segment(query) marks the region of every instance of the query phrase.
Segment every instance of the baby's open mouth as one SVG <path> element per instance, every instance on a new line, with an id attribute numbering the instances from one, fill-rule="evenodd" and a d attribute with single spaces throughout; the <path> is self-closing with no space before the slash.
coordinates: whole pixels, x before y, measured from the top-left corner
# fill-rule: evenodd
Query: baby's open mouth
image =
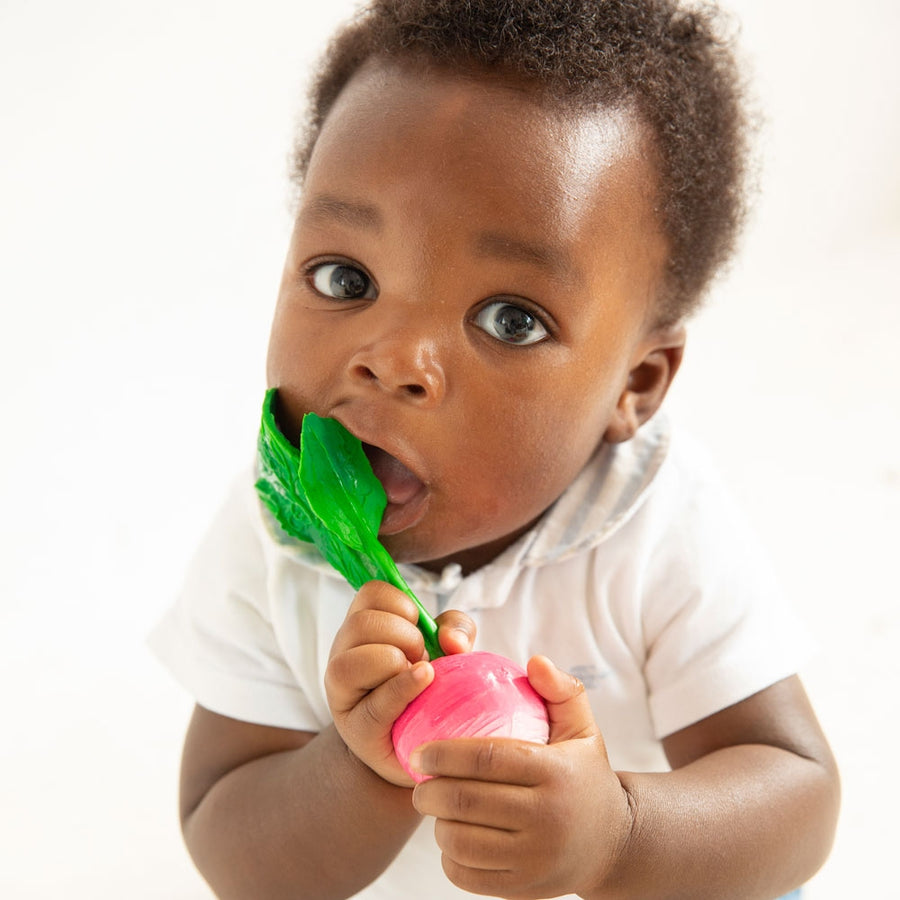
<path id="1" fill-rule="evenodd" d="M 394 504 L 404 504 L 410 501 L 424 486 L 422 481 L 400 461 L 380 448 L 367 444 L 363 444 L 364 451 L 372 467 L 374 473 L 383 486 L 389 503 Z"/>
<path id="2" fill-rule="evenodd" d="M 428 492 L 425 484 L 407 467 L 398 459 L 376 446 L 364 443 L 363 448 L 375 475 L 381 483 L 387 497 L 388 504 L 381 525 L 380 534 L 391 534 L 404 530 L 417 522 L 424 513 Z"/>

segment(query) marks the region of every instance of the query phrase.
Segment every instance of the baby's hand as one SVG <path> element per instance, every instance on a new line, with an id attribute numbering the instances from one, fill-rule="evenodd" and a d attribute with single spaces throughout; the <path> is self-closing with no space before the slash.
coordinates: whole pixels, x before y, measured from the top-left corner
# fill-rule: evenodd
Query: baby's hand
<path id="1" fill-rule="evenodd" d="M 350 751 L 384 779 L 398 785 L 412 786 L 413 782 L 397 761 L 391 740 L 392 724 L 405 708 L 433 679 L 434 673 L 424 648 L 424 641 L 416 626 L 418 615 L 415 605 L 403 592 L 383 582 L 369 582 L 358 592 L 334 641 L 325 675 L 326 695 L 336 728 Z M 476 633 L 474 623 L 462 613 L 449 611 L 438 618 L 440 643 L 446 654 L 470 650 Z"/>
<path id="2" fill-rule="evenodd" d="M 416 786 L 413 801 L 419 812 L 436 817 L 435 837 L 443 853 L 444 871 L 457 886 L 474 893 L 506 897 L 545 897 L 568 893 L 586 893 L 602 884 L 614 867 L 618 855 L 629 837 L 631 818 L 627 795 L 609 764 L 604 743 L 593 717 L 582 685 L 541 656 L 528 662 L 529 681 L 547 702 L 550 719 L 550 742 L 546 746 L 508 739 L 462 739 L 430 743 L 412 754 L 412 766 L 435 777 Z"/>

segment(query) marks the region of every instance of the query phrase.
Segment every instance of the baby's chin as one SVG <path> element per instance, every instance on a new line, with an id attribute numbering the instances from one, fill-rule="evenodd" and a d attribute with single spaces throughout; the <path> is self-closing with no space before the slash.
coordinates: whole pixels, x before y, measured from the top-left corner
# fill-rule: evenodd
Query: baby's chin
<path id="1" fill-rule="evenodd" d="M 441 574 L 449 565 L 458 565 L 466 576 L 494 560 L 532 526 L 532 521 L 515 531 L 473 546 L 464 541 L 450 542 L 446 534 L 441 534 L 441 539 L 430 540 L 422 533 L 416 534 L 416 529 L 401 533 L 381 536 L 381 540 L 395 562 L 414 565 L 425 570 Z"/>
<path id="2" fill-rule="evenodd" d="M 395 563 L 413 565 L 428 570 L 440 572 L 447 565 L 454 561 L 454 553 L 452 549 L 433 545 L 431 541 L 423 540 L 422 536 L 413 533 L 409 530 L 393 534 L 379 533 L 379 539 Z"/>
<path id="3" fill-rule="evenodd" d="M 464 563 L 471 551 L 466 547 L 450 545 L 446 540 L 434 541 L 414 528 L 399 533 L 391 534 L 380 534 L 379 539 L 386 549 L 395 563 L 411 565 L 440 574 L 447 566 L 457 563 L 465 568 Z"/>

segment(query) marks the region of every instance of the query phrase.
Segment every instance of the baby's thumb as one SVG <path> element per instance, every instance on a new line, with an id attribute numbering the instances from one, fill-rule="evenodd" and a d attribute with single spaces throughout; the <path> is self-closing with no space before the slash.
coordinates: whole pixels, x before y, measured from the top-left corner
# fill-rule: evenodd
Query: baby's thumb
<path id="1" fill-rule="evenodd" d="M 464 613 L 458 610 L 448 610 L 437 617 L 436 621 L 439 626 L 438 638 L 442 649 L 448 655 L 470 651 L 474 645 L 476 633 L 476 626 L 474 621 Z"/>
<path id="2" fill-rule="evenodd" d="M 535 656 L 530 659 L 527 666 L 529 682 L 545 701 L 549 715 L 550 728 L 549 743 L 591 737 L 599 734 L 583 684 L 579 679 L 557 668 L 551 660 L 543 656 Z"/>

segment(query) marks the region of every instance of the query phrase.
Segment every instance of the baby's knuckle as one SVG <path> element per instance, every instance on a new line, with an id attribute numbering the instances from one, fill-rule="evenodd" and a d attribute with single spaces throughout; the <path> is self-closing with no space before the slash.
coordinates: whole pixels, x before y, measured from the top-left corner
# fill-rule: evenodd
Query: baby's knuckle
<path id="1" fill-rule="evenodd" d="M 357 595 L 361 602 L 361 607 L 402 616 L 409 619 L 411 612 L 416 613 L 415 606 L 411 599 L 404 593 L 395 587 L 385 582 L 377 581 L 365 583 Z"/>
<path id="2" fill-rule="evenodd" d="M 454 783 L 451 787 L 447 798 L 447 802 L 453 818 L 462 820 L 467 818 L 473 809 L 474 803 L 474 799 L 470 791 L 465 789 L 460 783 Z"/>
<path id="3" fill-rule="evenodd" d="M 387 595 L 384 589 L 386 587 L 385 583 L 377 581 L 370 581 L 363 584 L 356 593 L 352 606 L 357 609 L 370 608 L 379 606 Z"/>
<path id="4" fill-rule="evenodd" d="M 372 635 L 380 634 L 384 628 L 384 613 L 378 610 L 368 608 L 356 611 L 348 617 L 347 623 L 349 632 L 359 640 L 372 641 Z"/>
<path id="5" fill-rule="evenodd" d="M 486 848 L 483 841 L 477 839 L 472 829 L 454 822 L 443 821 L 436 824 L 435 831 L 435 838 L 438 845 L 446 855 L 464 866 L 476 868 L 482 868 L 485 860 Z"/>
<path id="6" fill-rule="evenodd" d="M 485 893 L 475 881 L 479 873 L 456 861 L 448 852 L 444 851 L 441 860 L 442 868 L 447 879 L 458 888 L 471 893 Z"/>
<path id="7" fill-rule="evenodd" d="M 548 761 L 546 757 L 546 752 L 548 748 L 544 745 L 539 745 L 529 741 L 507 740 L 504 744 L 505 760 L 516 768 L 519 773 L 527 777 L 534 783 L 546 781 L 547 775 Z"/>
<path id="8" fill-rule="evenodd" d="M 449 881 L 459 888 L 469 893 L 483 895 L 511 897 L 507 876 L 500 872 L 472 867 L 461 863 L 444 853 L 442 857 L 442 868 Z"/>
<path id="9" fill-rule="evenodd" d="M 497 752 L 497 744 L 492 740 L 479 741 L 476 745 L 473 766 L 474 770 L 477 775 L 490 775 L 494 768 L 496 762 Z"/>
<path id="10" fill-rule="evenodd" d="M 380 728 L 382 724 L 379 705 L 374 698 L 372 692 L 362 697 L 356 707 L 357 725 L 360 730 L 367 732 L 375 728 Z"/>
<path id="11" fill-rule="evenodd" d="M 342 653 L 332 658 L 329 662 L 326 668 L 324 678 L 324 684 L 327 695 L 337 694 L 343 691 L 346 683 L 347 673 L 347 663 L 346 658 Z"/>
<path id="12" fill-rule="evenodd" d="M 566 753 L 559 750 L 559 745 L 541 745 L 523 742 L 521 745 L 523 752 L 528 753 L 531 760 L 530 764 L 539 776 L 541 781 L 560 784 L 566 782 L 570 774 L 576 770 Z"/>

